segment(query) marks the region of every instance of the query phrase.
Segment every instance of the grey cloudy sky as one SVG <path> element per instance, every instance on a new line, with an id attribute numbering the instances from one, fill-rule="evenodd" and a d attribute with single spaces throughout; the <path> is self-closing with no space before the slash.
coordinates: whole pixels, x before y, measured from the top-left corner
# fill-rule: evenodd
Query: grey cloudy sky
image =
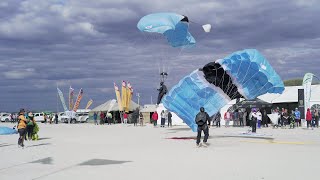
<path id="1" fill-rule="evenodd" d="M 136 92 L 141 92 L 141 104 L 150 103 L 152 95 L 155 103 L 157 92 L 159 68 L 163 63 L 170 73 L 167 83 L 169 88 L 178 82 L 185 75 L 209 62 L 225 56 L 235 51 L 250 48 L 258 49 L 270 62 L 283 79 L 302 78 L 305 72 L 312 72 L 319 76 L 320 38 L 320 0 L 264 0 L 259 1 L 243 0 L 225 0 L 207 1 L 193 0 L 177 1 L 155 0 L 151 1 L 141 0 L 97 0 L 93 1 L 81 0 L 0 0 L 0 72 L 1 76 L 0 97 L 0 111 L 14 111 L 22 107 L 29 109 L 44 110 L 57 110 L 57 84 L 67 98 L 67 92 L 70 85 L 75 89 L 77 94 L 80 88 L 84 88 L 84 98 L 81 104 L 82 109 L 91 97 L 94 101 L 93 106 L 99 105 L 108 99 L 115 98 L 113 86 L 114 81 L 120 86 L 123 79 L 131 82 Z M 165 40 L 158 37 L 146 36 L 139 32 L 136 25 L 140 18 L 147 14 L 157 12 L 174 12 L 188 16 L 191 21 L 190 30 L 198 42 L 194 49 L 174 49 L 166 45 Z M 213 28 L 211 33 L 207 34 L 202 32 L 200 24 L 212 23 Z M 58 109 L 62 111 L 62 107 L 58 101 Z"/>

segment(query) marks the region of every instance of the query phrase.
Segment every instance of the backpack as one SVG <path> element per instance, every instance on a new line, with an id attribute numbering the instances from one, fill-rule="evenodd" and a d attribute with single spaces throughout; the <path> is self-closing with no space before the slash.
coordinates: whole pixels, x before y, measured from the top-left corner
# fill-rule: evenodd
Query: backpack
<path id="1" fill-rule="evenodd" d="M 197 125 L 201 126 L 205 124 L 207 119 L 206 113 L 200 113 L 197 115 L 197 119 L 195 120 L 197 120 L 196 124 L 197 122 Z"/>

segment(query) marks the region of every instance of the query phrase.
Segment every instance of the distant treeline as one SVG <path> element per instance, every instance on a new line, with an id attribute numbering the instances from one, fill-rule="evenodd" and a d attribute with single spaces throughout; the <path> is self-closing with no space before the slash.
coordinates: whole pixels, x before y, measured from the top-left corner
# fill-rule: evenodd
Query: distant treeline
<path id="1" fill-rule="evenodd" d="M 291 79 L 289 80 L 285 80 L 284 83 L 285 86 L 301 86 L 303 81 L 303 79 Z M 312 85 L 313 84 L 320 84 L 320 82 L 319 81 L 315 82 L 313 81 Z"/>

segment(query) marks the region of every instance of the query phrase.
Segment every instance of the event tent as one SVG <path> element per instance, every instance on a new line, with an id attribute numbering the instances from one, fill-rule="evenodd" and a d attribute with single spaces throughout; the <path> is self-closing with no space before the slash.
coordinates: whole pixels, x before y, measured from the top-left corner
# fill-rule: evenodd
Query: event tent
<path id="1" fill-rule="evenodd" d="M 92 109 L 91 112 L 98 112 L 103 111 L 101 112 L 114 111 L 119 111 L 119 109 L 118 102 L 114 99 L 110 100 L 108 100 L 108 101 Z M 132 101 L 131 102 L 130 106 L 129 111 L 133 111 L 137 108 L 139 108 L 139 105 L 136 103 Z"/>

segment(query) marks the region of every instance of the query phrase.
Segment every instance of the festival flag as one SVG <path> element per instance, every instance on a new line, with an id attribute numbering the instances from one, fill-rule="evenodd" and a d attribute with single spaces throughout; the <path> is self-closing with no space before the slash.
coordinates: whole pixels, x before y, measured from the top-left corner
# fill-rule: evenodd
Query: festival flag
<path id="1" fill-rule="evenodd" d="M 67 112 L 67 109 L 64 97 L 62 92 L 58 87 L 57 89 L 61 102 L 65 112 L 66 110 Z"/>
<path id="2" fill-rule="evenodd" d="M 127 84 L 127 93 L 126 91 L 127 95 L 126 108 L 126 112 L 129 112 L 131 102 L 132 94 L 132 87 L 129 81 Z"/>
<path id="3" fill-rule="evenodd" d="M 312 90 L 311 92 L 311 87 L 313 79 L 313 77 L 317 78 L 319 81 L 319 78 L 313 74 L 311 73 L 306 73 L 303 79 L 303 83 L 302 84 L 304 88 L 304 97 L 305 113 L 308 107 L 309 109 L 310 107 L 310 101 Z"/>
<path id="4" fill-rule="evenodd" d="M 118 104 L 119 110 L 120 111 L 122 111 L 123 110 L 121 98 L 119 89 L 117 85 L 116 84 L 115 82 L 114 84 L 115 92 Z"/>
<path id="5" fill-rule="evenodd" d="M 94 100 L 90 99 L 87 104 L 85 109 L 87 109 L 92 105 L 93 101 Z"/>
<path id="6" fill-rule="evenodd" d="M 126 82 L 124 81 L 122 81 L 122 93 L 121 91 L 122 95 L 122 98 L 121 98 L 123 110 L 125 110 L 127 106 L 127 95 L 126 90 L 127 92 Z"/>
<path id="7" fill-rule="evenodd" d="M 72 109 L 74 105 L 73 98 L 74 94 L 74 90 L 70 85 L 69 92 L 69 110 L 73 110 Z"/>
<path id="8" fill-rule="evenodd" d="M 73 111 L 76 112 L 78 110 L 80 103 L 81 100 L 83 95 L 83 89 L 81 88 L 77 97 L 75 104 L 73 108 Z"/>

